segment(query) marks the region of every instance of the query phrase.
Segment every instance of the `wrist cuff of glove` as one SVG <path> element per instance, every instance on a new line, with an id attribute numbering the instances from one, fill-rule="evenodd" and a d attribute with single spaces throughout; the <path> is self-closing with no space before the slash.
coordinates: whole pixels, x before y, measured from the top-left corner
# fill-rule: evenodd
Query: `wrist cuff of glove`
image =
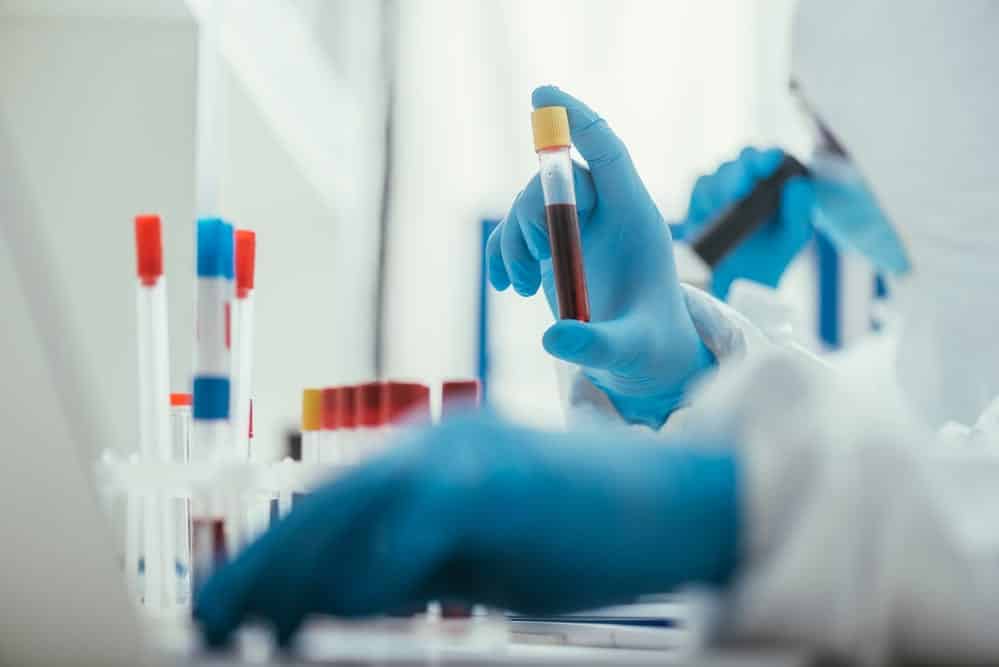
<path id="1" fill-rule="evenodd" d="M 605 393 L 622 418 L 630 423 L 644 425 L 654 430 L 660 430 L 671 414 L 686 403 L 687 392 L 691 384 L 702 377 L 703 373 L 717 364 L 715 357 L 702 341 L 698 346 L 697 357 L 694 366 L 694 371 L 678 384 L 659 392 L 647 394 L 625 394 L 601 381 L 601 378 L 586 371 L 587 379 Z"/>

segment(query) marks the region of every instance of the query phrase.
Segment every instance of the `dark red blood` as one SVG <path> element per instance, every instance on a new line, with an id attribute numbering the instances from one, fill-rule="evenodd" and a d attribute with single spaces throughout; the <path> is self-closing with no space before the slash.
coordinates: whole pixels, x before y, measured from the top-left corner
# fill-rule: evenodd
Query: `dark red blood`
<path id="1" fill-rule="evenodd" d="M 577 210 L 575 204 L 552 204 L 545 207 L 552 257 L 552 265 L 560 319 L 572 319 L 585 322 L 590 321 L 590 310 L 584 269 Z"/>

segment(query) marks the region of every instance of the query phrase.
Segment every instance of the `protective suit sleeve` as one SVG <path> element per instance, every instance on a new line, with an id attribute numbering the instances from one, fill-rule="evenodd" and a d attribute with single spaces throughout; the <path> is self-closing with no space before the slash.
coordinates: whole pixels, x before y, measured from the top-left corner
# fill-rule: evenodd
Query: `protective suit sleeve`
<path id="1" fill-rule="evenodd" d="M 790 325 L 787 318 L 782 319 L 774 317 L 777 307 L 766 308 L 767 317 L 757 317 L 754 321 L 731 306 L 700 289 L 686 284 L 681 284 L 684 301 L 699 337 L 721 366 L 746 359 L 765 355 L 777 349 L 787 349 L 810 365 L 825 365 L 818 358 L 793 343 L 786 333 Z M 556 361 L 564 412 L 569 422 L 575 425 L 597 422 L 625 422 L 606 395 L 592 384 L 585 373 L 580 372 L 578 366 Z M 685 419 L 687 401 L 671 414 L 661 430 L 662 433 L 672 433 Z M 708 370 L 693 387 L 701 386 L 713 376 L 714 371 Z M 756 290 L 773 293 L 769 288 L 758 286 Z M 755 312 L 763 312 L 763 308 L 755 308 Z M 757 295 L 756 302 L 765 300 Z M 647 428 L 636 424 L 634 428 Z M 743 291 L 753 289 L 746 286 Z"/>
<path id="2" fill-rule="evenodd" d="M 723 632 L 728 638 L 803 643 L 818 647 L 833 657 L 869 663 L 898 659 L 981 661 L 999 656 L 999 635 L 993 628 L 999 609 L 999 533 L 994 518 L 999 505 L 999 455 L 991 448 L 934 447 L 934 435 L 922 428 L 883 382 L 869 375 L 863 381 L 818 370 L 789 355 L 777 353 L 725 368 L 695 403 L 685 423 L 693 437 L 724 438 L 737 444 L 744 473 L 742 506 L 744 531 L 739 571 L 729 593 Z"/>

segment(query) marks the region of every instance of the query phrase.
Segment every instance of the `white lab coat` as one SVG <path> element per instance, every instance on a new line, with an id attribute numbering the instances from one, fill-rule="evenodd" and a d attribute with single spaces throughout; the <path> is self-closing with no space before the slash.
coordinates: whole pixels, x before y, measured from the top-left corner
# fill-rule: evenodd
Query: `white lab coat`
<path id="1" fill-rule="evenodd" d="M 999 450 L 995 445 L 995 409 L 988 409 L 973 429 L 949 424 L 938 434 L 926 428 L 898 389 L 893 368 L 895 343 L 891 334 L 872 338 L 827 364 L 789 343 L 775 319 L 765 331 L 734 310 L 697 289 L 687 287 L 688 306 L 701 335 L 720 363 L 717 371 L 692 394 L 689 406 L 673 414 L 663 429 L 664 436 L 684 442 L 730 443 L 739 448 L 741 468 L 742 524 L 742 562 L 726 601 L 722 633 L 730 638 L 803 642 L 838 656 L 871 662 L 900 657 L 985 660 L 999 658 L 999 633 L 993 629 L 999 613 Z M 611 403 L 580 374 L 572 378 L 568 394 L 575 422 L 616 415 Z"/>

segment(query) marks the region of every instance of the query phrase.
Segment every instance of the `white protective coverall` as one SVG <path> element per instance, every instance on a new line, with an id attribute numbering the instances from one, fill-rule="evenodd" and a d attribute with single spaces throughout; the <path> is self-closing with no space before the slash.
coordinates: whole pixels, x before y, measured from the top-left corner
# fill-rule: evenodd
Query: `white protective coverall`
<path id="1" fill-rule="evenodd" d="M 804 0 L 795 16 L 792 73 L 807 101 L 846 148 L 906 244 L 914 271 L 894 287 L 900 316 L 896 330 L 856 345 L 827 366 L 699 290 L 686 288 L 687 301 L 699 332 L 720 365 L 662 430 L 696 433 L 696 440 L 731 442 L 740 449 L 743 553 L 740 569 L 727 596 L 724 630 L 731 637 L 808 643 L 836 656 L 867 661 L 901 658 L 999 661 L 999 409 L 988 407 L 999 392 L 999 184 L 991 168 L 999 153 L 999 2 L 899 0 L 885 2 Z M 614 410 L 602 395 L 578 375 L 567 393 L 579 419 Z"/>

